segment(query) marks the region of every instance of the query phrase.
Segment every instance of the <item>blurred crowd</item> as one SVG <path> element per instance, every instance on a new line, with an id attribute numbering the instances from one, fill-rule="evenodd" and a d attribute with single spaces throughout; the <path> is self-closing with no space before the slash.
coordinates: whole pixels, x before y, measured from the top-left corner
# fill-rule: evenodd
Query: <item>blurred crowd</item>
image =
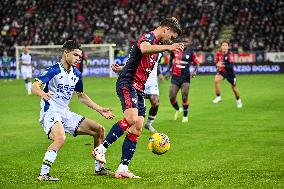
<path id="1" fill-rule="evenodd" d="M 0 43 L 0 56 L 5 49 L 10 55 L 14 53 L 14 45 L 42 45 L 61 44 L 67 39 L 76 39 L 83 43 L 117 43 L 119 47 L 124 48 L 132 44 L 138 36 L 145 31 L 149 31 L 156 27 L 163 18 L 174 16 L 179 19 L 184 30 L 184 34 L 190 39 L 192 48 L 196 50 L 210 52 L 214 50 L 218 44 L 219 34 L 223 26 L 233 26 L 233 36 L 231 40 L 233 49 L 248 51 L 253 50 L 284 51 L 283 39 L 284 27 L 283 19 L 284 17 L 284 5 L 283 1 L 263 0 L 215 0 L 211 1 L 207 0 L 94 0 L 71 0 L 67 1 L 51 0 L 17 0 L 13 1 L 5 0 L 1 0 L 0 7 L 1 11 L 0 30 L 1 28 Z"/>

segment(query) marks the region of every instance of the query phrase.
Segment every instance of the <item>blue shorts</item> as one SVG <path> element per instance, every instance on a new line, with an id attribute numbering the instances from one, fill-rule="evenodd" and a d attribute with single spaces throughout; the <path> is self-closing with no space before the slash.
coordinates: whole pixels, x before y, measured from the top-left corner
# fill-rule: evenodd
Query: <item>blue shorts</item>
<path id="1" fill-rule="evenodd" d="M 173 75 L 171 79 L 171 84 L 174 84 L 180 87 L 181 87 L 183 83 L 190 83 L 190 76 L 177 76 Z"/>
<path id="2" fill-rule="evenodd" d="M 118 96 L 121 102 L 122 109 L 123 113 L 126 109 L 133 108 L 137 108 L 138 110 L 138 116 L 142 116 L 145 117 L 146 113 L 146 108 L 144 98 L 144 93 L 134 88 L 135 87 L 130 84 L 126 85 L 122 85 L 118 84 L 116 86 L 117 97 Z"/>

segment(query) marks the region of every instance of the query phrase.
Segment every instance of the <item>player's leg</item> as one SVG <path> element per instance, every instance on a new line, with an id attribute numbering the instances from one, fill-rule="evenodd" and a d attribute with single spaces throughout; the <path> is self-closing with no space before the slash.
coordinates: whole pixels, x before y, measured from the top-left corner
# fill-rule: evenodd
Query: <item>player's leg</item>
<path id="1" fill-rule="evenodd" d="M 122 107 L 122 109 L 124 113 L 124 118 L 114 124 L 106 136 L 102 144 L 101 144 L 94 150 L 95 156 L 102 156 L 104 159 L 104 155 L 108 147 L 124 134 L 125 131 L 136 123 L 138 119 L 138 99 L 136 91 L 132 86 L 117 86 L 117 94 L 120 99 Z"/>
<path id="2" fill-rule="evenodd" d="M 189 90 L 189 84 L 190 84 L 189 82 L 185 82 L 184 84 L 183 82 L 181 89 L 182 97 L 183 113 L 184 114 L 183 117 L 182 122 L 188 122 L 188 118 L 189 102 L 188 98 Z"/>
<path id="3" fill-rule="evenodd" d="M 141 93 L 138 93 L 138 118 L 135 124 L 130 127 L 126 136 L 122 147 L 122 155 L 120 164 L 117 171 L 115 175 L 116 178 L 139 178 L 141 177 L 135 175 L 129 171 L 128 166 L 134 154 L 136 149 L 136 145 L 141 134 L 145 115 L 146 113 L 146 108 L 144 103 L 144 99 Z"/>
<path id="4" fill-rule="evenodd" d="M 65 141 L 65 133 L 64 128 L 61 122 L 60 121 L 56 121 L 51 127 L 49 131 L 48 137 L 53 141 L 51 145 L 48 147 L 47 151 L 44 156 L 43 161 L 41 168 L 41 171 L 39 175 L 38 180 L 45 181 L 57 181 L 60 179 L 52 177 L 51 177 L 49 173 L 52 166 L 56 159 L 58 151 L 60 150 L 63 145 Z M 53 119 L 54 121 L 54 116 Z"/>
<path id="5" fill-rule="evenodd" d="M 84 118 L 77 130 L 76 135 L 89 135 L 93 137 L 94 143 L 94 149 L 100 145 L 101 144 L 102 144 L 104 137 L 104 132 L 105 130 L 103 126 L 96 122 L 90 119 L 86 118 Z M 95 159 L 94 162 L 95 167 L 94 168 L 94 174 L 97 175 L 113 175 L 113 172 L 112 172 L 108 169 L 104 167 L 104 162 L 100 162 L 105 160 L 106 159 L 99 161 Z"/>
<path id="6" fill-rule="evenodd" d="M 128 132 L 124 140 L 122 148 L 122 155 L 120 165 L 119 165 L 115 175 L 116 178 L 142 178 L 138 176 L 137 176 L 131 172 L 129 170 L 128 166 L 136 150 L 136 146 L 138 141 L 138 139 L 142 132 L 143 122 L 144 124 L 144 118 L 143 116 L 139 116 L 137 121 L 136 124 L 129 128 Z"/>
<path id="7" fill-rule="evenodd" d="M 237 86 L 237 82 L 235 74 L 232 74 L 227 77 L 227 81 L 231 84 L 232 90 L 235 96 L 236 100 L 236 104 L 238 108 L 242 108 L 242 102 L 240 96 L 239 89 L 238 91 L 236 84 Z"/>
<path id="8" fill-rule="evenodd" d="M 7 82 L 9 78 L 9 71 L 7 67 L 4 67 L 3 70 L 3 74 L 4 82 Z"/>
<path id="9" fill-rule="evenodd" d="M 25 82 L 25 87 L 27 91 L 28 95 L 31 95 L 31 87 L 32 85 L 31 80 L 32 76 L 31 71 L 27 68 L 29 67 L 23 66 L 22 65 L 21 70 L 22 76 Z"/>
<path id="10" fill-rule="evenodd" d="M 145 128 L 149 130 L 150 132 L 155 133 L 156 131 L 152 125 L 154 121 L 158 111 L 159 105 L 159 95 L 154 94 L 149 96 L 149 100 L 151 104 L 151 106 L 149 110 L 148 120 L 147 121 L 145 125 Z"/>
<path id="11" fill-rule="evenodd" d="M 223 81 L 224 77 L 220 74 L 216 74 L 214 81 L 215 81 L 215 92 L 216 96 L 214 100 L 213 99 L 213 103 L 219 103 L 221 100 L 221 96 L 220 92 L 221 94 L 220 87 L 220 83 L 222 79 Z"/>
<path id="12" fill-rule="evenodd" d="M 28 83 L 27 81 L 27 87 L 28 95 L 29 95 L 33 94 L 31 93 L 32 83 L 32 68 L 33 67 L 29 66 L 27 72 L 27 79 Z"/>
<path id="13" fill-rule="evenodd" d="M 177 99 L 176 99 L 178 91 L 179 91 L 180 87 L 178 80 L 178 77 L 174 77 L 173 75 L 171 82 L 169 94 L 170 101 L 173 107 L 176 111 L 174 116 L 174 120 L 177 120 L 178 118 L 179 113 L 182 111 L 179 107 L 178 102 L 177 104 Z"/>

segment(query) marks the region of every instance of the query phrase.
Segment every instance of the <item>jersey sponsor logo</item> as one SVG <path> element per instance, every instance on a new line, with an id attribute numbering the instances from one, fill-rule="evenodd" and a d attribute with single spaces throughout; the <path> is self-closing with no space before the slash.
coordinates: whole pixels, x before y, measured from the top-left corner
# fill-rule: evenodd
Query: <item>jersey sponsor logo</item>
<path id="1" fill-rule="evenodd" d="M 70 96 L 71 95 L 72 95 L 73 90 L 74 92 L 75 86 L 71 86 L 67 84 L 68 85 L 58 84 L 57 87 L 56 91 L 61 93 L 65 93 Z"/>
<path id="2" fill-rule="evenodd" d="M 146 71 L 149 75 L 152 71 L 152 70 L 148 68 L 146 68 Z"/>
<path id="3" fill-rule="evenodd" d="M 176 67 L 180 68 L 184 68 L 186 67 L 180 64 L 179 64 L 177 65 L 176 66 Z"/>
<path id="4" fill-rule="evenodd" d="M 150 64 L 153 65 L 156 63 L 155 56 L 156 55 L 151 55 L 150 58 Z"/>

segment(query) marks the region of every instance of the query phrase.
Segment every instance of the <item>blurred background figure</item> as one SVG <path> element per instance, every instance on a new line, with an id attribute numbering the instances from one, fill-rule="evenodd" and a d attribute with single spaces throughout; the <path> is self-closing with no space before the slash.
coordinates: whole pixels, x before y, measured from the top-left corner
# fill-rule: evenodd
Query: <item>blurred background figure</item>
<path id="1" fill-rule="evenodd" d="M 23 50 L 23 52 L 20 56 L 20 63 L 22 76 L 25 82 L 25 85 L 28 95 L 31 95 L 31 90 L 32 84 L 31 80 L 32 76 L 32 72 L 33 66 L 32 61 L 32 57 L 28 50 L 28 48 L 26 45 Z"/>
<path id="2" fill-rule="evenodd" d="M 2 63 L 3 74 L 4 82 L 10 81 L 10 82 L 12 81 L 10 72 L 10 68 L 11 56 L 10 58 L 7 54 L 7 51 L 5 51 L 4 50 L 3 55 L 1 59 Z"/>

